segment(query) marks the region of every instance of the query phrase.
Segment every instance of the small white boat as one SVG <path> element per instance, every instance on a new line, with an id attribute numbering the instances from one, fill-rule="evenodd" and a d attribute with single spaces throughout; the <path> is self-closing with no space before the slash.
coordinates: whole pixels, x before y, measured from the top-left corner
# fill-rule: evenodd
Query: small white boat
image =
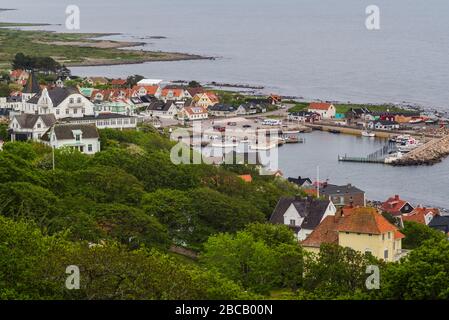
<path id="1" fill-rule="evenodd" d="M 411 124 L 415 124 L 422 123 L 423 121 L 423 119 L 421 118 L 415 118 L 417 119 L 413 119 L 408 122 Z"/>
<path id="2" fill-rule="evenodd" d="M 277 146 L 277 143 L 272 143 L 268 144 L 254 144 L 250 145 L 250 149 L 255 150 L 269 150 Z"/>
<path id="3" fill-rule="evenodd" d="M 374 137 L 376 136 L 374 132 L 368 131 L 362 131 L 362 133 L 361 133 L 363 137 Z"/>

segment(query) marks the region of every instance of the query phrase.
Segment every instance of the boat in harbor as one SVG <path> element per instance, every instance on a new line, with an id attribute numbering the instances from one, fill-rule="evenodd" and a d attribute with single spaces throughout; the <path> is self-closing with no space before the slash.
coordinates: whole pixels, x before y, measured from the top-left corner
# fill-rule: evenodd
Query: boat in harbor
<path id="1" fill-rule="evenodd" d="M 279 144 L 271 142 L 273 143 L 263 144 L 258 144 L 260 143 L 252 144 L 250 145 L 250 149 L 253 150 L 269 150 L 274 148 Z"/>
<path id="2" fill-rule="evenodd" d="M 329 130 L 327 131 L 334 134 L 339 134 L 342 132 L 339 130 L 333 129 L 331 129 Z"/>
<path id="3" fill-rule="evenodd" d="M 362 131 L 361 135 L 364 137 L 374 137 L 376 136 L 374 132 L 368 131 Z"/>

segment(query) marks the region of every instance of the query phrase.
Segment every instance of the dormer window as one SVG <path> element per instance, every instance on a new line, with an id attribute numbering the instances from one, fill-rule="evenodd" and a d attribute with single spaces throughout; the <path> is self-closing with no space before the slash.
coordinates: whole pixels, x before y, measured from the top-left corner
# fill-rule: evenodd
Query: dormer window
<path id="1" fill-rule="evenodd" d="M 72 130 L 72 133 L 76 142 L 80 142 L 82 138 L 82 131 L 80 130 Z"/>
<path id="2" fill-rule="evenodd" d="M 70 98 L 69 101 L 69 103 L 73 104 L 74 103 L 74 99 L 72 98 Z"/>
<path id="3" fill-rule="evenodd" d="M 77 99 L 77 103 L 81 103 L 81 98 L 79 96 Z"/>
<path id="4" fill-rule="evenodd" d="M 297 225 L 296 224 L 296 220 L 295 219 L 291 219 L 290 221 L 290 225 L 293 226 Z"/>

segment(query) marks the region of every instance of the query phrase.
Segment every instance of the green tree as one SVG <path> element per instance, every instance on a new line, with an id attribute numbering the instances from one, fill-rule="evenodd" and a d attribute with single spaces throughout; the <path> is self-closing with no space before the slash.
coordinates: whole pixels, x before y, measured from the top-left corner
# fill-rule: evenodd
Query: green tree
<path id="1" fill-rule="evenodd" d="M 382 276 L 381 289 L 381 299 L 410 300 L 420 300 L 449 299 L 449 241 L 445 239 L 438 241 L 434 239 L 425 242 L 419 247 L 412 251 L 399 263 L 390 263 Z"/>
<path id="2" fill-rule="evenodd" d="M 426 241 L 432 239 L 438 241 L 444 239 L 445 237 L 444 233 L 440 232 L 420 223 L 405 221 L 404 224 L 404 228 L 400 231 L 405 235 L 405 239 L 401 242 L 404 249 L 414 249 L 422 245 Z"/>
<path id="3" fill-rule="evenodd" d="M 27 142 L 7 142 L 3 147 L 4 151 L 10 154 L 25 160 L 33 160 L 37 158 L 37 154 L 35 150 L 34 149 L 32 144 Z"/>
<path id="4" fill-rule="evenodd" d="M 241 283 L 243 287 L 248 289 L 253 290 L 257 293 L 266 294 L 275 287 L 277 278 L 272 276 L 276 273 L 276 260 L 272 250 L 263 241 L 256 241 L 251 234 L 244 232 L 238 232 L 235 236 L 228 234 L 221 234 L 210 237 L 204 246 L 204 252 L 199 259 L 206 267 L 219 272 L 228 278 L 238 283 Z"/>

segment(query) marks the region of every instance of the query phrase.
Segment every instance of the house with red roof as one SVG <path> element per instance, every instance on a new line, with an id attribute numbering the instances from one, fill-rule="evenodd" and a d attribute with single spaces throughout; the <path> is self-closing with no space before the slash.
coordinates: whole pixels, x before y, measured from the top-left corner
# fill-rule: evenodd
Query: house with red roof
<path id="1" fill-rule="evenodd" d="M 400 215 L 411 213 L 414 209 L 414 207 L 408 202 L 400 198 L 398 194 L 393 197 L 391 197 L 384 202 L 381 206 L 381 210 L 394 216 L 402 216 Z"/>
<path id="2" fill-rule="evenodd" d="M 190 121 L 201 120 L 209 119 L 208 118 L 208 112 L 206 108 L 198 106 L 187 106 L 182 108 L 178 114 L 178 119 L 182 119 Z"/>
<path id="3" fill-rule="evenodd" d="M 352 208 L 347 214 L 340 213 L 333 216 L 327 216 L 301 244 L 306 250 L 315 253 L 319 252 L 321 244 L 337 244 L 343 247 L 347 247 L 363 253 L 370 253 L 375 257 L 390 262 L 399 260 L 405 253 L 402 249 L 402 240 L 405 236 L 400 232 L 398 228 L 385 219 L 375 208 L 365 207 Z"/>
<path id="4" fill-rule="evenodd" d="M 219 99 L 217 95 L 215 93 L 211 92 L 205 92 L 197 94 L 193 97 L 193 103 L 197 106 L 202 106 L 200 107 L 208 108 L 215 105 L 219 103 Z"/>
<path id="5" fill-rule="evenodd" d="M 161 97 L 161 89 L 159 85 L 137 85 L 132 88 L 132 96 L 135 97 L 140 97 L 148 95 L 149 96 L 153 96 L 157 98 Z"/>
<path id="6" fill-rule="evenodd" d="M 435 216 L 439 216 L 440 214 L 440 210 L 436 208 L 417 207 L 411 212 L 407 214 L 402 215 L 402 220 L 403 222 L 407 221 L 414 222 L 426 225 L 430 225 L 429 224 Z"/>
<path id="7" fill-rule="evenodd" d="M 112 79 L 110 83 L 114 88 L 120 88 L 125 86 L 127 82 L 127 80 L 125 79 Z"/>
<path id="8" fill-rule="evenodd" d="M 334 105 L 330 103 L 310 103 L 308 108 L 308 112 L 316 113 L 319 114 L 322 119 L 332 119 L 336 117 L 336 109 Z"/>
<path id="9" fill-rule="evenodd" d="M 192 97 L 189 92 L 189 91 L 181 87 L 169 86 L 163 88 L 161 92 L 160 99 L 161 99 L 165 101 L 181 101 L 185 100 L 193 98 Z"/>

